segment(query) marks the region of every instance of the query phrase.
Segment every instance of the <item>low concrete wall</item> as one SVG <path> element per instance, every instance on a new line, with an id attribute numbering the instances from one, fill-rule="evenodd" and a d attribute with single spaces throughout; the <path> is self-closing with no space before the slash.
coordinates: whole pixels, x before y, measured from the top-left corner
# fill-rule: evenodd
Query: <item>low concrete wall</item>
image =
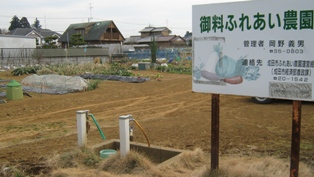
<path id="1" fill-rule="evenodd" d="M 160 165 L 165 165 L 171 163 L 177 159 L 179 154 L 186 151 L 172 148 L 168 148 L 159 146 L 151 145 L 148 148 L 148 144 L 138 143 L 134 142 L 130 142 L 130 150 L 133 150 L 139 152 L 143 154 L 151 160 L 151 161 Z M 94 152 L 99 154 L 101 150 L 108 149 L 120 150 L 120 141 L 117 139 L 112 139 L 114 140 L 109 140 L 105 142 L 93 146 L 93 150 Z"/>
<path id="2" fill-rule="evenodd" d="M 5 66 L 13 67 L 14 66 L 18 67 L 22 65 L 37 65 L 35 64 L 44 65 L 51 65 L 67 63 L 76 64 L 82 64 L 87 63 L 94 62 L 95 58 L 100 58 L 104 64 L 104 62 L 109 62 L 110 57 L 108 48 L 98 48 L 86 49 L 83 48 L 79 49 L 67 49 L 69 50 L 61 49 L 0 49 L 0 68 L 3 68 Z"/>

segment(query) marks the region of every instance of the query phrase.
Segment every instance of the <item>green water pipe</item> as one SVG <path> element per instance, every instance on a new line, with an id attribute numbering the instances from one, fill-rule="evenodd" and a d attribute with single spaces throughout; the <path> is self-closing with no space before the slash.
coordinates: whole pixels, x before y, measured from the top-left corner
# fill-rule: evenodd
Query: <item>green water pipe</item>
<path id="1" fill-rule="evenodd" d="M 93 114 L 89 114 L 89 115 L 93 120 L 101 136 L 103 140 L 106 140 L 106 138 L 99 125 Z"/>

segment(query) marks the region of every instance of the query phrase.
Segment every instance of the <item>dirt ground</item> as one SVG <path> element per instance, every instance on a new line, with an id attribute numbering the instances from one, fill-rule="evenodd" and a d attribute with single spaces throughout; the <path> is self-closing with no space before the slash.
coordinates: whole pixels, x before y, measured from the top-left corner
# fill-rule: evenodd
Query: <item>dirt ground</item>
<path id="1" fill-rule="evenodd" d="M 151 144 L 159 146 L 190 150 L 199 147 L 205 151 L 210 153 L 211 139 L 211 94 L 193 93 L 191 75 L 160 73 L 163 77 L 161 81 L 153 80 L 142 83 L 129 83 L 117 81 L 102 81 L 97 89 L 92 91 L 59 95 L 54 95 L 30 93 L 32 97 L 24 96 L 23 100 L 8 101 L 4 104 L 0 104 L 0 166 L 9 164 L 25 167 L 29 171 L 35 172 L 45 169 L 44 163 L 48 158 L 77 146 L 76 121 L 76 110 L 88 110 L 94 115 L 101 127 L 107 139 L 119 139 L 118 122 L 119 116 L 130 114 L 138 121 L 146 133 Z M 247 96 L 220 95 L 220 155 L 236 154 L 254 156 L 274 156 L 282 158 L 289 158 L 291 145 L 292 107 L 292 101 L 282 100 L 276 100 L 270 104 L 262 105 L 253 103 Z M 302 102 L 301 149 L 301 161 L 314 168 L 314 103 Z M 95 124 L 91 120 L 91 130 L 88 135 L 88 147 L 103 142 Z M 146 143 L 146 139 L 138 128 L 134 124 L 134 141 Z M 13 76 L 6 72 L 0 72 L 0 79 L 12 79 L 20 81 L 26 76 Z M 134 71 L 135 74 L 139 73 L 145 75 L 157 75 L 156 71 Z"/>

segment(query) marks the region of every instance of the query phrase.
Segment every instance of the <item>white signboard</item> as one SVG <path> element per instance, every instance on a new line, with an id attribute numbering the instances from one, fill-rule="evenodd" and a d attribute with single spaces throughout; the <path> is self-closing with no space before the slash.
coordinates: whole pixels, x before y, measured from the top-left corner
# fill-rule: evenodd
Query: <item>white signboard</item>
<path id="1" fill-rule="evenodd" d="M 199 5 L 192 6 L 193 58 L 193 78 L 192 85 L 193 91 L 198 92 L 221 94 L 228 94 L 277 98 L 285 99 L 313 101 L 313 88 L 314 78 L 312 74 L 314 67 L 314 38 L 313 23 L 314 1 L 310 0 L 289 0 L 281 1 L 277 0 L 269 1 L 250 1 L 227 3 Z"/>

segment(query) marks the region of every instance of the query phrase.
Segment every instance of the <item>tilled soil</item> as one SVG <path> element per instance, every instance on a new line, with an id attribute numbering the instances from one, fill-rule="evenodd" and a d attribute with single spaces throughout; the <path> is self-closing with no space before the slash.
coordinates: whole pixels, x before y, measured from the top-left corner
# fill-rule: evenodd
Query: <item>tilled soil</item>
<path id="1" fill-rule="evenodd" d="M 96 90 L 62 95 L 54 95 L 30 93 L 31 97 L 24 95 L 23 100 L 8 101 L 4 104 L 0 104 L 0 165 L 11 165 L 21 167 L 34 173 L 50 169 L 44 165 L 45 161 L 56 154 L 64 152 L 77 146 L 76 121 L 76 110 L 88 110 L 95 116 L 107 139 L 119 139 L 118 122 L 119 116 L 130 114 L 137 120 L 147 134 L 151 144 L 160 146 L 191 150 L 199 147 L 205 151 L 210 153 L 211 139 L 211 94 L 197 93 L 192 92 L 192 81 L 190 75 L 185 75 L 162 73 L 163 78 L 159 81 L 154 79 L 141 83 L 131 83 L 116 81 L 102 81 Z M 253 103 L 249 97 L 229 95 L 220 95 L 220 156 L 234 154 L 259 156 L 263 155 L 276 156 L 282 158 L 289 158 L 291 145 L 292 109 L 292 101 L 282 100 L 276 100 L 270 104 L 262 105 Z M 314 103 L 302 102 L 301 149 L 301 161 L 314 167 Z M 91 129 L 88 135 L 88 147 L 103 142 L 95 124 L 91 121 Z M 134 125 L 134 141 L 146 143 L 146 139 L 138 128 Z M 20 81 L 26 76 L 15 77 L 6 72 L 0 72 L 0 79 L 12 79 Z M 156 71 L 137 71 L 143 75 L 157 75 Z"/>

